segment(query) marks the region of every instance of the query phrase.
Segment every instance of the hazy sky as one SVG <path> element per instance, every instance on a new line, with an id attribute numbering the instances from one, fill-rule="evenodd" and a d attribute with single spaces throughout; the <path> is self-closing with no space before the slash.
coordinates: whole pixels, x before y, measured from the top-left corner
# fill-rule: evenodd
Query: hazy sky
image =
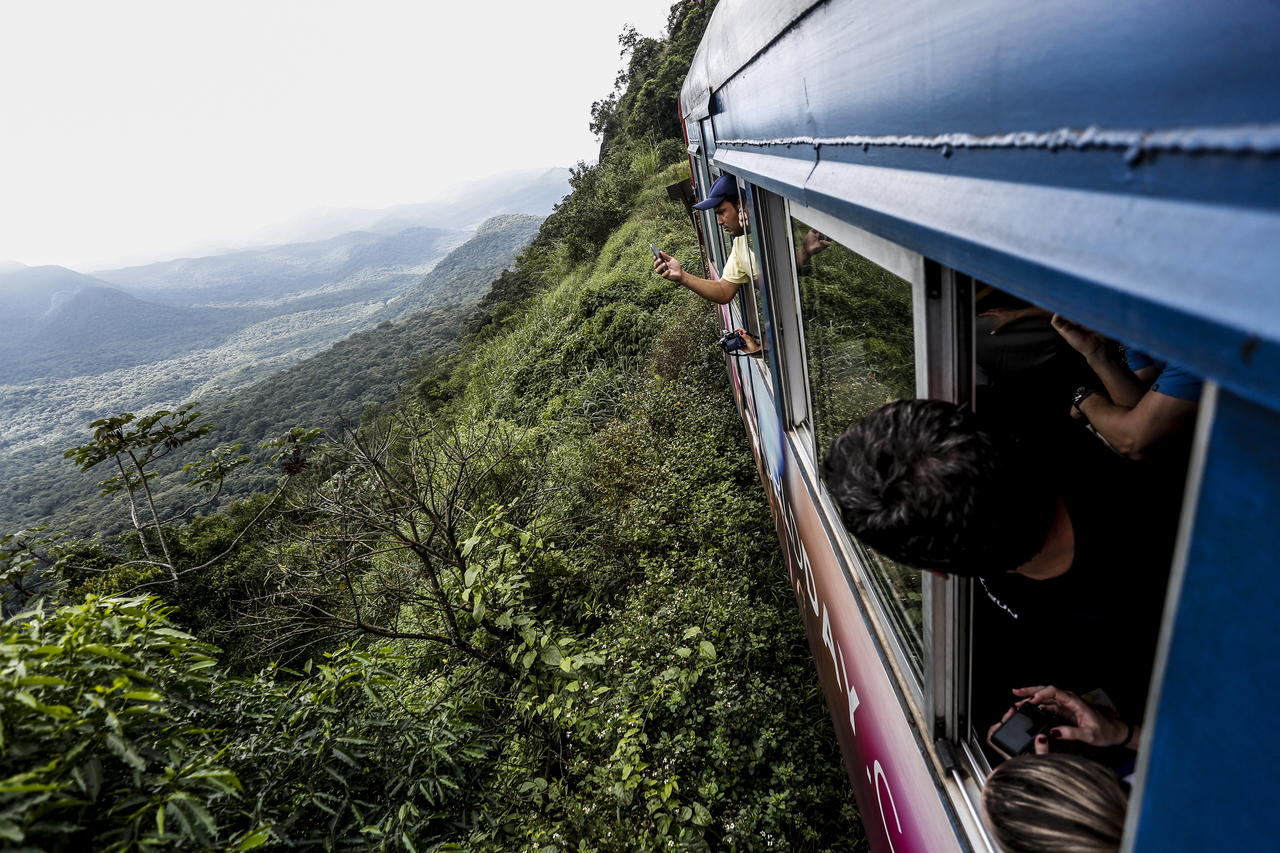
<path id="1" fill-rule="evenodd" d="M 494 0 L 454 2 L 387 0 L 276 0 L 185 2 L 0 0 L 0 260 L 68 266 L 170 248 L 212 237 L 247 233 L 306 210 L 323 206 L 375 208 L 425 201 L 447 185 L 511 169 L 563 166 L 594 157 L 598 146 L 588 128 L 590 103 L 608 94 L 621 64 L 617 37 L 626 23 L 655 38 L 662 32 L 672 0 Z"/>

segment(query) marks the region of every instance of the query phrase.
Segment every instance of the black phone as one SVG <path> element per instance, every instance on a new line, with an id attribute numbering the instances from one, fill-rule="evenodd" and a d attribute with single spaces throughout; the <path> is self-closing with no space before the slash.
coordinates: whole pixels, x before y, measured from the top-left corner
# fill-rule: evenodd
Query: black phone
<path id="1" fill-rule="evenodd" d="M 1010 756 L 1017 756 L 1032 751 L 1036 737 L 1047 732 L 1056 725 L 1066 724 L 1067 721 L 1038 707 L 1027 701 L 1019 707 L 1011 717 L 992 734 L 991 743 Z"/>
<path id="2" fill-rule="evenodd" d="M 650 243 L 651 250 L 655 258 L 656 259 L 661 260 L 661 254 L 660 249 L 655 245 L 657 244 Z"/>

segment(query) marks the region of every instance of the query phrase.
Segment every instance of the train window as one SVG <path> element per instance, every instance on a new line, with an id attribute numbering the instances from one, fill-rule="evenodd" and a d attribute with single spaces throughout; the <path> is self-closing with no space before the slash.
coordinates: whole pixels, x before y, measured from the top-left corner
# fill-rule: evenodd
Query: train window
<path id="1" fill-rule="evenodd" d="M 794 217 L 790 224 L 797 253 L 799 294 L 815 449 L 818 459 L 834 437 L 852 423 L 890 400 L 916 397 L 916 383 L 912 284 Z M 870 580 L 915 670 L 922 671 L 922 584 L 920 572 L 871 553 L 868 562 Z"/>
<path id="2" fill-rule="evenodd" d="M 764 299 L 762 294 L 763 278 L 760 261 L 763 256 L 761 249 L 758 224 L 752 221 L 748 212 L 751 206 L 749 198 L 744 192 L 742 210 L 742 222 L 746 230 L 746 236 L 749 241 L 751 266 L 750 274 L 753 286 L 747 300 L 751 306 L 751 328 L 755 330 L 767 330 L 767 321 L 765 315 Z"/>

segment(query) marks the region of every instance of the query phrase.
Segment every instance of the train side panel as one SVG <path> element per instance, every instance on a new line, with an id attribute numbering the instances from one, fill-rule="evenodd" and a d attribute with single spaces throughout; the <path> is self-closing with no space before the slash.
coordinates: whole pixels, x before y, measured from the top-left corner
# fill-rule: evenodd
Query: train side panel
<path id="1" fill-rule="evenodd" d="M 731 378 L 740 393 L 740 404 L 775 520 L 788 571 L 840 747 L 871 847 L 878 853 L 943 853 L 964 850 L 957 834 L 958 816 L 949 808 L 925 758 L 927 752 L 891 672 L 886 652 L 832 545 L 831 534 L 818 511 L 798 450 L 777 419 L 769 383 L 757 366 L 747 366 L 749 383 L 740 381 L 736 365 L 729 364 Z M 723 321 L 732 322 L 726 309 Z"/>

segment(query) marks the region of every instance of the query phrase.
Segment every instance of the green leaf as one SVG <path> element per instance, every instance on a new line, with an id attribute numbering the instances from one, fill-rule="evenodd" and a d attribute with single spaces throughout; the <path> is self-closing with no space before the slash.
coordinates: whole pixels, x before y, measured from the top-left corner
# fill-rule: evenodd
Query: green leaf
<path id="1" fill-rule="evenodd" d="M 187 795 L 179 793 L 171 796 L 166 806 L 169 813 L 176 817 L 182 828 L 184 836 L 194 839 L 206 846 L 212 846 L 212 838 L 217 832 L 216 824 L 211 815 L 202 803 Z"/>
<path id="2" fill-rule="evenodd" d="M 144 770 L 147 762 L 128 744 L 117 735 L 109 732 L 106 739 L 108 747 L 111 751 L 131 766 L 138 770 Z"/>
<path id="3" fill-rule="evenodd" d="M 36 700 L 31 694 L 24 691 L 15 691 L 14 695 L 18 702 L 44 714 L 60 719 L 69 719 L 74 715 L 69 707 L 61 705 L 47 705 Z"/>
<path id="4" fill-rule="evenodd" d="M 16 784 L 0 783 L 0 794 L 28 793 L 37 792 L 56 791 L 60 786 L 56 784 L 50 784 L 28 783 Z M 23 774 L 23 776 L 28 777 L 33 774 Z"/>
<path id="5" fill-rule="evenodd" d="M 81 650 L 122 661 L 132 663 L 132 659 L 127 655 L 115 649 L 98 644 L 87 644 L 80 646 Z"/>
<path id="6" fill-rule="evenodd" d="M 24 840 L 25 836 L 20 827 L 16 824 L 8 820 L 0 819 L 0 839 L 4 839 L 16 843 L 20 843 Z"/>
<path id="7" fill-rule="evenodd" d="M 71 686 L 71 683 L 59 678 L 47 676 L 25 676 L 16 680 L 15 686 Z"/>
<path id="8" fill-rule="evenodd" d="M 701 633 L 702 629 L 698 626 L 693 626 L 686 629 L 683 633 L 682 639 L 688 639 Z"/>
<path id="9" fill-rule="evenodd" d="M 220 767 L 210 767 L 185 774 L 185 778 L 203 787 L 211 789 L 223 794 L 234 794 L 244 789 L 234 772 L 229 769 Z"/>
<path id="10" fill-rule="evenodd" d="M 699 647 L 703 656 L 711 660 L 715 660 L 716 656 L 716 650 L 713 644 L 708 641 L 704 640 L 699 643 Z"/>
<path id="11" fill-rule="evenodd" d="M 131 700 L 148 701 L 157 702 L 164 701 L 165 697 L 160 693 L 153 691 L 134 691 L 124 694 L 123 698 Z"/>
<path id="12" fill-rule="evenodd" d="M 239 844 L 237 849 L 243 851 L 252 850 L 266 843 L 270 840 L 270 833 L 265 829 L 259 829 L 244 838 Z"/>

